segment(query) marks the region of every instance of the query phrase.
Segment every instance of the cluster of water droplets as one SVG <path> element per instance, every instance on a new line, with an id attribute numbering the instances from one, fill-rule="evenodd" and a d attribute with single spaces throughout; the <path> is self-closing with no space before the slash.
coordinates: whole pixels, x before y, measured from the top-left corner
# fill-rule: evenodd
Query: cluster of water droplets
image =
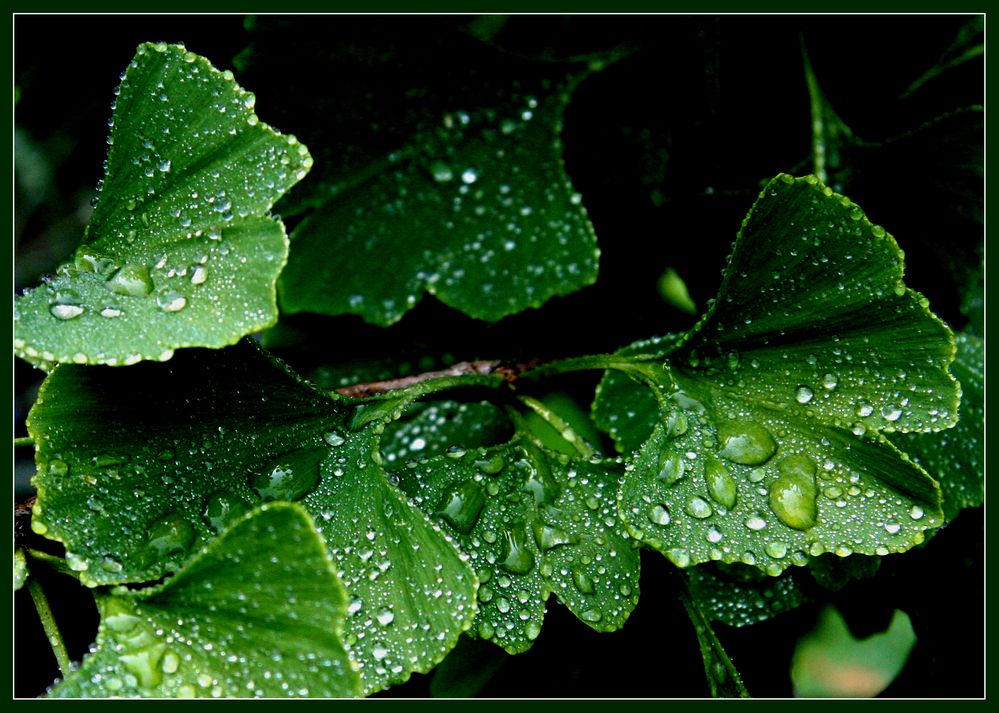
<path id="1" fill-rule="evenodd" d="M 552 591 L 584 621 L 604 631 L 621 625 L 637 599 L 638 562 L 616 515 L 614 496 L 617 482 L 597 466 L 516 442 L 494 449 L 456 449 L 438 458 L 411 462 L 399 472 L 400 485 L 413 495 L 413 502 L 447 526 L 479 576 L 479 606 L 473 628 L 476 634 L 514 652 L 526 650 L 540 633 L 547 596 Z"/>

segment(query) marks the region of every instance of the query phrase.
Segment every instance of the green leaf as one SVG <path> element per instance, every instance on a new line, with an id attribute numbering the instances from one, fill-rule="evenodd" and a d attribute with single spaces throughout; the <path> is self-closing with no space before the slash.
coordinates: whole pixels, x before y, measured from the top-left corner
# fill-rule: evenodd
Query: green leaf
<path id="1" fill-rule="evenodd" d="M 903 285 L 901 252 L 884 230 L 867 222 L 859 208 L 814 181 L 783 176 L 769 183 L 744 223 L 712 309 L 669 355 L 671 370 L 660 370 L 658 396 L 663 417 L 633 460 L 634 473 L 622 484 L 619 507 L 631 533 L 682 567 L 709 561 L 744 562 L 774 574 L 822 553 L 882 555 L 906 550 L 924 540 L 924 530 L 941 525 L 938 485 L 888 441 L 879 431 L 937 430 L 952 425 L 957 412 L 958 388 L 947 370 L 954 348 L 951 332 L 929 312 L 924 300 Z"/>
<path id="2" fill-rule="evenodd" d="M 810 601 L 801 580 L 800 570 L 787 571 L 778 577 L 769 577 L 756 568 L 739 564 L 727 565 L 714 565 L 706 564 L 688 570 L 688 584 L 692 597 L 708 621 L 717 621 L 730 626 L 741 627 L 763 622 Z"/>
<path id="3" fill-rule="evenodd" d="M 386 425 L 380 444 L 380 450 L 388 468 L 398 467 L 402 463 L 414 458 L 425 459 L 433 455 L 441 454 L 451 448 L 465 449 L 489 446 L 509 440 L 512 430 L 509 419 L 497 406 L 485 401 L 467 403 L 449 400 L 443 401 L 418 403 L 408 408 L 401 418 Z"/>
<path id="4" fill-rule="evenodd" d="M 359 664 L 366 694 L 406 681 L 412 671 L 425 673 L 438 664 L 456 644 L 460 633 L 470 627 L 475 610 L 476 576 L 443 532 L 387 482 L 381 466 L 383 459 L 376 446 L 381 423 L 376 422 L 358 433 L 351 433 L 346 442 L 336 448 L 331 464 L 333 478 L 327 478 L 303 501 L 310 510 L 318 512 L 319 528 L 330 547 L 351 597 L 345 639 L 352 656 Z"/>
<path id="5" fill-rule="evenodd" d="M 709 687 L 713 698 L 748 698 L 749 694 L 744 685 L 738 672 L 715 634 L 707 617 L 689 591 L 682 589 L 681 596 L 685 609 L 697 635 Z"/>
<path id="6" fill-rule="evenodd" d="M 619 452 L 630 454 L 648 440 L 660 418 L 659 406 L 655 396 L 646 385 L 619 371 L 607 370 L 600 383 L 592 407 L 593 421 L 612 437 Z M 632 356 L 648 354 L 659 355 L 663 358 L 671 351 L 680 335 L 670 335 L 637 342 L 618 351 L 619 355 Z"/>
<path id="7" fill-rule="evenodd" d="M 224 350 L 187 350 L 166 364 L 140 364 L 126 370 L 63 365 L 50 374 L 29 417 L 29 429 L 38 444 L 37 501 L 32 522 L 35 530 L 66 543 L 69 561 L 88 585 L 152 580 L 181 566 L 198 544 L 212 540 L 227 522 L 261 500 L 300 500 L 318 524 L 352 598 L 344 638 L 353 659 L 360 663 L 366 693 L 407 678 L 412 671 L 427 671 L 443 657 L 473 616 L 475 576 L 442 534 L 389 484 L 378 462 L 377 433 L 391 410 L 377 416 L 360 432 L 349 428 L 355 407 L 346 400 L 315 391 L 248 341 Z"/>
<path id="8" fill-rule="evenodd" d="M 983 14 L 972 17 L 958 32 L 951 45 L 929 69 L 909 86 L 899 97 L 904 98 L 915 92 L 927 82 L 944 74 L 948 71 L 984 54 L 984 29 L 985 19 Z"/>
<path id="9" fill-rule="evenodd" d="M 984 341 L 968 333 L 958 333 L 957 338 L 957 355 L 951 370 L 962 386 L 962 396 L 957 424 L 951 429 L 929 434 L 896 434 L 891 437 L 892 442 L 907 453 L 939 482 L 943 497 L 943 509 L 948 520 L 952 520 L 963 508 L 981 506 L 984 501 L 984 424 L 985 420 L 984 391 Z"/>
<path id="10" fill-rule="evenodd" d="M 222 347 L 277 321 L 275 282 L 287 258 L 287 241 L 282 223 L 267 214 L 274 202 L 305 174 L 313 161 L 303 145 L 259 122 L 253 111 L 254 97 L 235 84 L 230 72 L 219 72 L 204 59 L 176 45 L 143 44 L 124 74 L 116 101 L 104 184 L 100 199 L 73 260 L 61 266 L 53 279 L 25 294 L 15 302 L 15 353 L 44 368 L 59 362 L 116 365 L 171 358 L 174 349 L 193 346 Z"/>
<path id="11" fill-rule="evenodd" d="M 527 650 L 540 633 L 547 599 L 551 592 L 580 619 L 598 632 L 620 629 L 638 600 L 639 554 L 615 514 L 614 497 L 619 470 L 614 462 L 575 460 L 548 450 L 522 435 L 507 444 L 493 448 L 454 452 L 413 464 L 397 472 L 401 486 L 424 511 L 432 515 L 450 533 L 477 572 L 481 584 L 478 592 L 479 606 L 471 634 L 491 640 L 512 654 Z"/>
<path id="12" fill-rule="evenodd" d="M 341 642 L 347 598 L 322 541 L 303 509 L 295 504 L 272 503 L 244 517 L 194 557 L 178 574 L 157 587 L 138 590 L 119 588 L 98 600 L 102 617 L 96 647 L 76 671 L 51 692 L 58 697 L 353 697 L 360 693 L 360 679 Z"/>
<path id="13" fill-rule="evenodd" d="M 393 324 L 428 293 L 473 317 L 493 321 L 587 286 L 596 279 L 598 256 L 594 231 L 562 165 L 561 122 L 571 89 L 586 66 L 574 66 L 575 77 L 562 65 L 518 59 L 456 32 L 444 32 L 429 45 L 404 24 L 380 23 L 374 35 L 345 21 L 337 28 L 310 29 L 284 23 L 281 29 L 260 20 L 254 24 L 255 47 L 242 60 L 251 77 L 275 76 L 268 44 L 294 28 L 302 57 L 316 79 L 307 95 L 295 94 L 282 77 L 274 92 L 289 113 L 287 121 L 318 152 L 322 174 L 303 189 L 316 209 L 293 231 L 290 261 L 279 282 L 282 309 L 288 312 L 352 313 L 378 325 Z M 274 55 L 278 67 L 291 59 Z"/>

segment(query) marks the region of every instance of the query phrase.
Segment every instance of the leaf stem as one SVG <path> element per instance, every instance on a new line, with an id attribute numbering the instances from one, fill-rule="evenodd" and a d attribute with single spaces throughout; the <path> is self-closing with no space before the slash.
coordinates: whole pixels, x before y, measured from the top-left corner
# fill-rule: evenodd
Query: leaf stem
<path id="1" fill-rule="evenodd" d="M 39 582 L 34 578 L 29 576 L 27 587 L 38 612 L 39 618 L 45 633 L 56 659 L 61 673 L 64 678 L 71 672 L 71 662 L 69 656 L 48 602 L 47 598 Z"/>
<path id="2" fill-rule="evenodd" d="M 697 635 L 705 669 L 705 673 L 713 698 L 750 698 L 749 694 L 742 681 L 740 675 L 715 634 L 706 616 L 691 595 L 685 575 L 677 570 L 675 579 L 679 582 L 680 598 Z"/>
<path id="3" fill-rule="evenodd" d="M 34 446 L 34 439 L 30 436 L 26 436 L 24 437 L 14 437 L 14 446 L 19 447 Z"/>
<path id="4" fill-rule="evenodd" d="M 583 458 L 590 458 L 595 454 L 595 450 L 562 418 L 543 403 L 528 396 L 520 395 L 519 400 L 531 409 L 559 432 L 563 439 L 570 443 Z"/>

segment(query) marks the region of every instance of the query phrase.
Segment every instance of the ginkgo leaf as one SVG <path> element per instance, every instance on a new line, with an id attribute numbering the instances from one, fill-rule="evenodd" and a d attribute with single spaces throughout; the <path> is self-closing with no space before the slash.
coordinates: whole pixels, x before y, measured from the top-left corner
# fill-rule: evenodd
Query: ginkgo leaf
<path id="1" fill-rule="evenodd" d="M 427 293 L 473 317 L 493 321 L 587 286 L 596 279 L 599 252 L 589 219 L 562 165 L 561 126 L 570 91 L 587 66 L 531 61 L 505 54 L 457 31 L 445 31 L 430 46 L 404 22 L 381 22 L 376 29 L 345 19 L 333 27 L 269 22 L 265 19 L 253 23 L 254 46 L 240 59 L 249 77 L 263 84 L 277 78 L 272 96 L 282 98 L 287 122 L 326 161 L 302 194 L 313 209 L 293 231 L 290 261 L 279 282 L 282 309 L 288 312 L 351 313 L 381 326 L 395 323 Z M 308 62 L 315 80 L 304 107 L 301 94 L 291 91 L 279 67 Z M 280 38 L 295 28 L 297 53 L 290 56 Z M 272 57 L 274 41 L 283 48 Z"/>
<path id="2" fill-rule="evenodd" d="M 360 694 L 360 678 L 341 641 L 348 598 L 312 521 L 299 505 L 272 503 L 240 519 L 163 584 L 142 590 L 119 588 L 99 598 L 102 620 L 95 647 L 78 668 L 51 691 L 54 697 L 252 697 L 352 697 Z"/>
<path id="3" fill-rule="evenodd" d="M 739 627 L 747 626 L 768 620 L 811 601 L 802 580 L 802 570 L 790 570 L 777 577 L 770 577 L 755 568 L 742 565 L 706 565 L 688 570 L 688 586 L 692 596 L 708 620 L 720 622 L 730 626 Z"/>
<path id="4" fill-rule="evenodd" d="M 939 482 L 943 497 L 943 509 L 948 520 L 953 519 L 963 508 L 980 506 L 984 501 L 984 435 L 985 413 L 984 388 L 984 342 L 970 333 L 958 333 L 957 338 L 957 355 L 951 369 L 961 385 L 962 395 L 957 424 L 951 429 L 929 434 L 896 434 L 890 437 L 893 443 L 907 453 Z"/>
<path id="5" fill-rule="evenodd" d="M 551 592 L 581 620 L 599 632 L 620 629 L 638 600 L 639 554 L 616 516 L 614 498 L 620 466 L 612 461 L 571 460 L 567 455 L 547 450 L 524 435 L 508 443 L 488 449 L 460 450 L 412 464 L 396 472 L 401 486 L 424 511 L 434 516 L 467 555 L 479 578 L 478 609 L 471 633 L 494 642 L 512 654 L 527 650 L 540 633 L 547 599 Z"/>
<path id="6" fill-rule="evenodd" d="M 633 459 L 619 495 L 621 512 L 632 534 L 662 552 L 680 567 L 711 561 L 752 563 L 772 574 L 826 552 L 879 555 L 903 551 L 924 540 L 924 531 L 941 525 L 939 487 L 925 472 L 890 444 L 879 431 L 941 429 L 952 425 L 957 412 L 958 386 L 946 369 L 954 355 L 953 335 L 929 311 L 923 299 L 903 286 L 901 252 L 883 229 L 867 222 L 859 208 L 813 180 L 782 176 L 769 183 L 745 221 L 725 272 L 719 295 L 704 318 L 669 351 L 657 391 L 662 417 Z"/>
<path id="7" fill-rule="evenodd" d="M 391 409 L 358 430 L 352 430 L 353 402 L 316 391 L 248 341 L 224 350 L 187 350 L 166 364 L 148 363 L 125 369 L 61 365 L 49 376 L 29 417 L 29 429 L 38 444 L 34 530 L 65 543 L 70 564 L 87 585 L 150 581 L 182 566 L 197 547 L 214 539 L 227 523 L 261 501 L 300 501 L 315 519 L 351 597 L 343 639 L 360 667 L 365 693 L 406 680 L 413 671 L 426 672 L 448 652 L 474 615 L 476 577 L 444 534 L 390 484 L 379 464 L 378 433 Z"/>
<path id="8" fill-rule="evenodd" d="M 288 242 L 281 222 L 267 214 L 273 203 L 305 174 L 313 162 L 304 146 L 260 122 L 254 112 L 254 96 L 235 84 L 230 72 L 219 72 L 204 59 L 176 45 L 143 44 L 125 72 L 115 102 L 106 172 L 100 199 L 73 260 L 60 266 L 55 277 L 19 298 L 15 304 L 15 353 L 42 367 L 65 362 L 117 365 L 170 358 L 177 347 L 224 347 L 277 321 L 275 282 L 287 259 Z"/>

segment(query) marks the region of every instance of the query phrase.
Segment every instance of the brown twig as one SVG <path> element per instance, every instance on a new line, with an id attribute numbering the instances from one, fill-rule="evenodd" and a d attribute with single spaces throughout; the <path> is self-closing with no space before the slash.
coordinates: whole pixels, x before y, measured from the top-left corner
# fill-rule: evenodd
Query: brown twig
<path id="1" fill-rule="evenodd" d="M 508 381 L 513 381 L 520 374 L 537 365 L 537 360 L 520 364 L 512 364 L 497 360 L 480 360 L 459 362 L 445 369 L 380 381 L 352 385 L 335 389 L 335 393 L 352 398 L 362 398 L 406 388 L 417 384 L 436 379 L 474 374 L 483 375 L 501 375 Z"/>

